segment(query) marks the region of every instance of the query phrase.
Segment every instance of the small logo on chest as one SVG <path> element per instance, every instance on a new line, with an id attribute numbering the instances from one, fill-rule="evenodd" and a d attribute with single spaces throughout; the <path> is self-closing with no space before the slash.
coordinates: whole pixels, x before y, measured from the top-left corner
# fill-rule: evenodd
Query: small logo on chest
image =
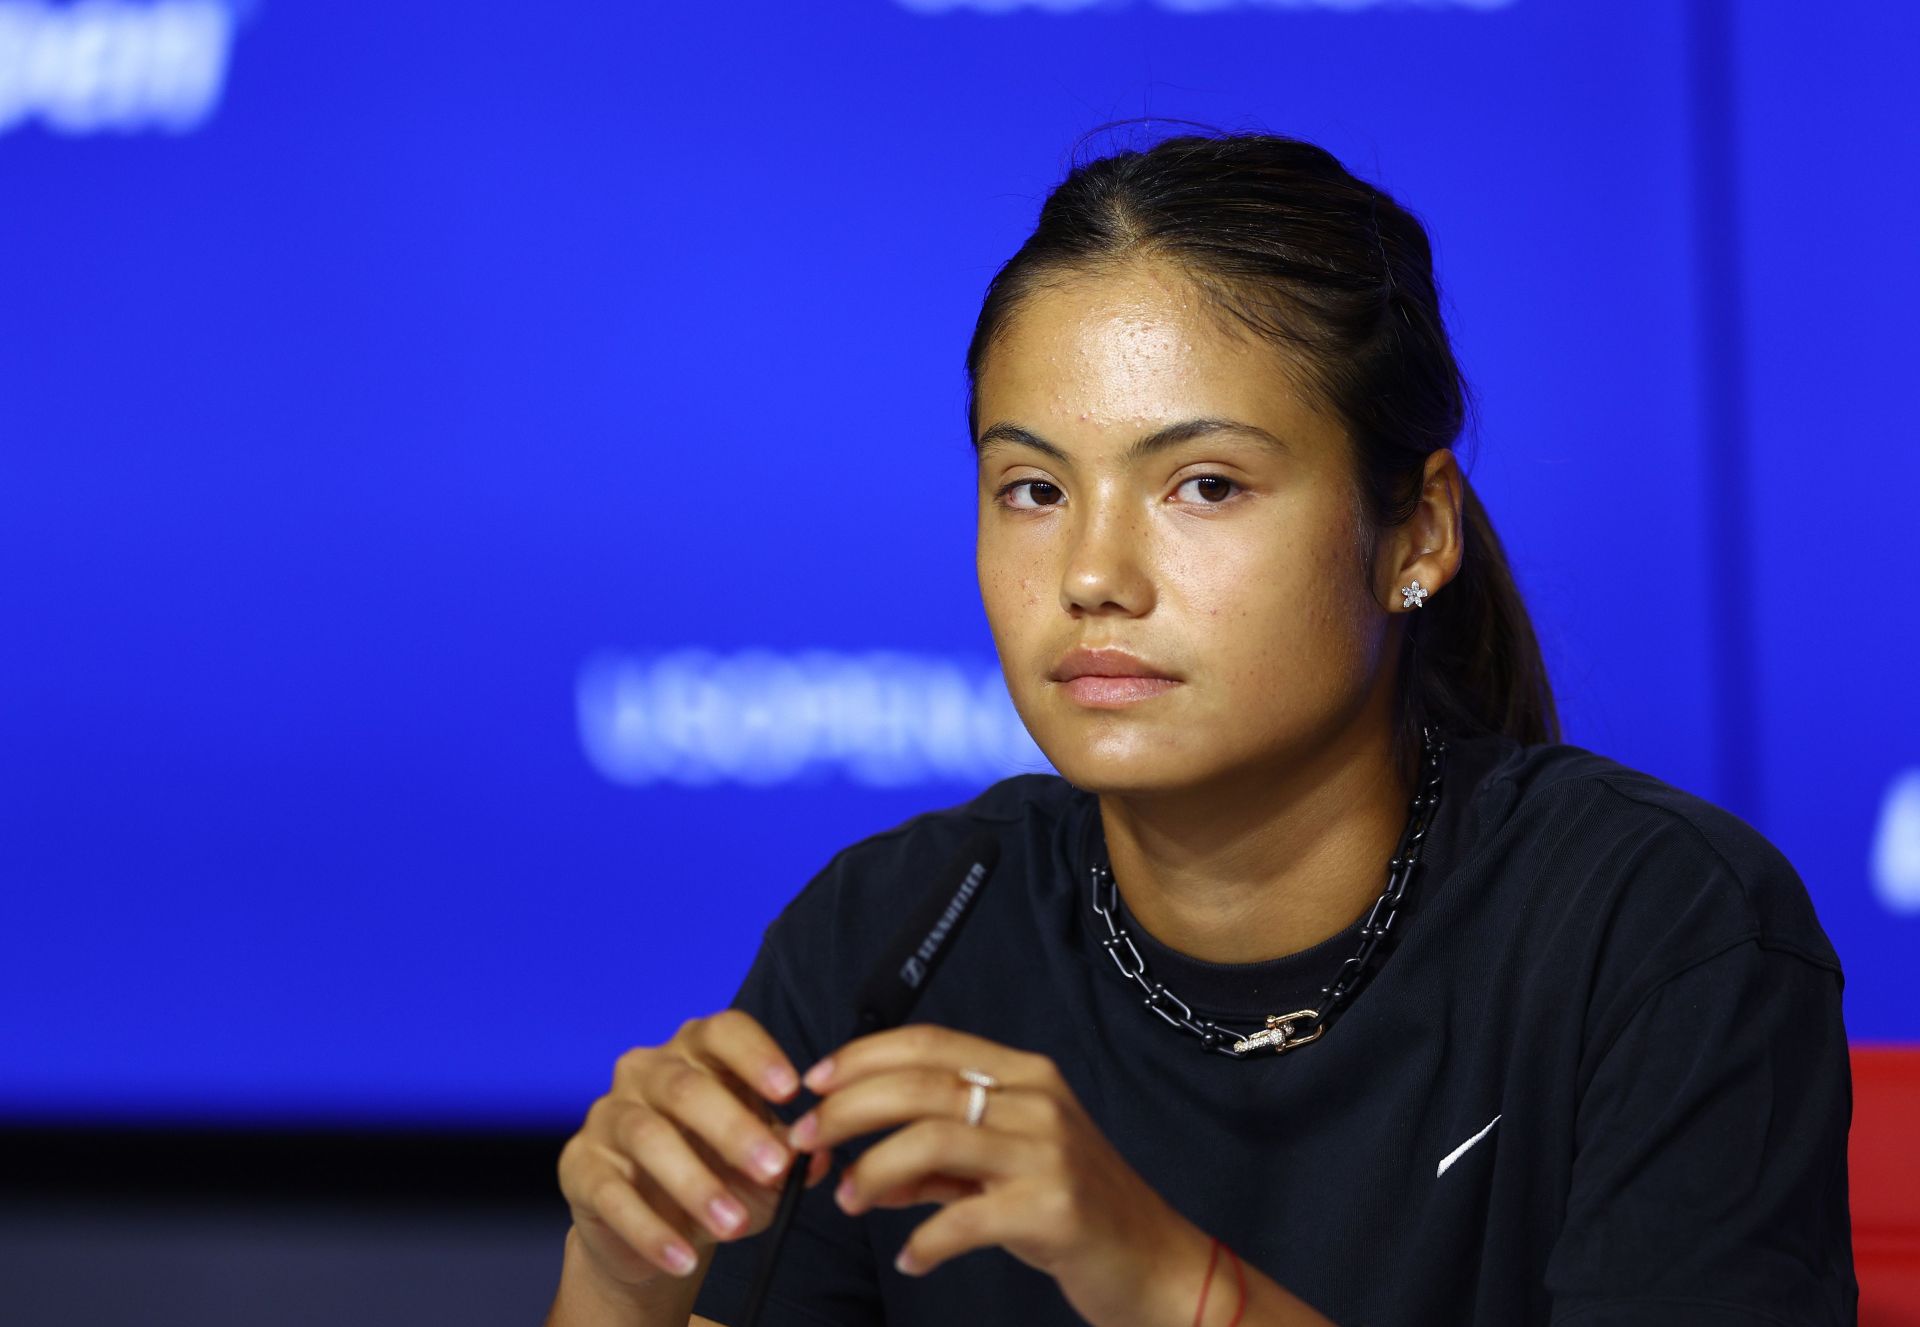
<path id="1" fill-rule="evenodd" d="M 1439 1161 L 1436 1173 L 1436 1178 L 1443 1174 L 1464 1154 L 1489 1134 L 1502 1116 L 1497 1115 L 1473 1135 L 1460 1144 Z"/>

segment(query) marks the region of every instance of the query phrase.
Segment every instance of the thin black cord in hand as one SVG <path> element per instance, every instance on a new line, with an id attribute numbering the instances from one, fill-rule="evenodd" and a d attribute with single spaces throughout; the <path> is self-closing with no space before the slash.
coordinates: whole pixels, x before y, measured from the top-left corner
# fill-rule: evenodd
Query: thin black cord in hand
<path id="1" fill-rule="evenodd" d="M 771 1225 L 766 1232 L 762 1254 L 739 1327 L 755 1327 L 768 1291 L 780 1248 L 799 1203 L 811 1157 L 810 1153 L 797 1153 L 785 1180 Z"/>
<path id="2" fill-rule="evenodd" d="M 1001 853 L 997 837 L 983 828 L 970 835 L 939 880 L 939 890 L 928 895 L 919 909 L 910 914 L 881 956 L 880 965 L 861 989 L 854 1025 L 861 1033 L 872 1033 L 903 1024 L 922 991 L 946 957 L 999 860 Z M 771 1224 L 768 1230 L 740 1327 L 755 1327 L 770 1286 L 773 1266 L 800 1200 L 811 1154 L 798 1153 L 788 1174 Z"/>

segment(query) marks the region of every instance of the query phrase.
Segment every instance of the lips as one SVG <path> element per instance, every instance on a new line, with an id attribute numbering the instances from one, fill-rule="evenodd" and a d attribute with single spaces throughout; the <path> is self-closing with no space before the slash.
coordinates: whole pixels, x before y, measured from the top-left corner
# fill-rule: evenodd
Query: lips
<path id="1" fill-rule="evenodd" d="M 1180 685 L 1181 681 L 1160 668 L 1121 650 L 1076 648 L 1062 657 L 1048 676 L 1075 702 L 1094 708 L 1119 708 L 1161 695 Z"/>
<path id="2" fill-rule="evenodd" d="M 1127 677 L 1106 677 L 1087 675 L 1066 682 L 1063 688 L 1068 695 L 1083 705 L 1099 708 L 1112 708 L 1128 705 L 1160 695 L 1181 685 L 1176 680 L 1161 678 Z"/>
<path id="3" fill-rule="evenodd" d="M 1048 675 L 1051 680 L 1064 683 L 1083 677 L 1159 679 L 1177 681 L 1170 673 L 1121 650 L 1110 648 L 1095 649 L 1075 648 L 1063 656 Z"/>

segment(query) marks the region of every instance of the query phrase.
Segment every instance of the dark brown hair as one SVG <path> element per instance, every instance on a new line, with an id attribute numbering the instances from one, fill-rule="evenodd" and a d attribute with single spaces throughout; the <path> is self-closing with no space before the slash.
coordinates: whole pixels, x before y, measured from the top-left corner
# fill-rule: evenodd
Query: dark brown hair
<path id="1" fill-rule="evenodd" d="M 1427 234 L 1419 221 L 1381 190 L 1353 176 L 1330 152 L 1302 140 L 1273 134 L 1208 132 L 1166 138 L 1149 148 L 1122 150 L 1076 165 L 1046 198 L 1033 233 L 990 281 L 966 356 L 968 437 L 978 437 L 976 392 L 986 355 L 1026 300 L 1060 280 L 1146 257 L 1171 263 L 1194 283 L 1212 308 L 1288 351 L 1302 387 L 1332 408 L 1351 438 L 1368 574 L 1375 533 L 1406 520 L 1417 507 L 1426 457 L 1460 437 L 1472 402 L 1444 327 Z M 1555 702 L 1530 618 L 1493 525 L 1470 484 L 1464 490 L 1464 556 L 1458 575 L 1404 621 L 1394 751 L 1401 768 L 1412 770 L 1425 721 L 1459 737 L 1500 732 L 1524 743 L 1561 740 Z"/>

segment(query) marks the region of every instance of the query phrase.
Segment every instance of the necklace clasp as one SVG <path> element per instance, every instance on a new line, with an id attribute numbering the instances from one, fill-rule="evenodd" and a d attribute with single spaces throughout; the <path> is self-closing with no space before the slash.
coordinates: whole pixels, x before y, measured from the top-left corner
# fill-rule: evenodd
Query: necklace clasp
<path id="1" fill-rule="evenodd" d="M 1319 1024 L 1318 1013 L 1313 1010 L 1300 1010 L 1289 1014 L 1268 1016 L 1265 1029 L 1235 1043 L 1233 1048 L 1238 1054 L 1271 1045 L 1277 1053 L 1314 1041 L 1324 1033 L 1325 1027 Z M 1293 1024 L 1302 1020 L 1312 1020 L 1317 1024 L 1311 1034 L 1301 1037 L 1294 1036 Z"/>

